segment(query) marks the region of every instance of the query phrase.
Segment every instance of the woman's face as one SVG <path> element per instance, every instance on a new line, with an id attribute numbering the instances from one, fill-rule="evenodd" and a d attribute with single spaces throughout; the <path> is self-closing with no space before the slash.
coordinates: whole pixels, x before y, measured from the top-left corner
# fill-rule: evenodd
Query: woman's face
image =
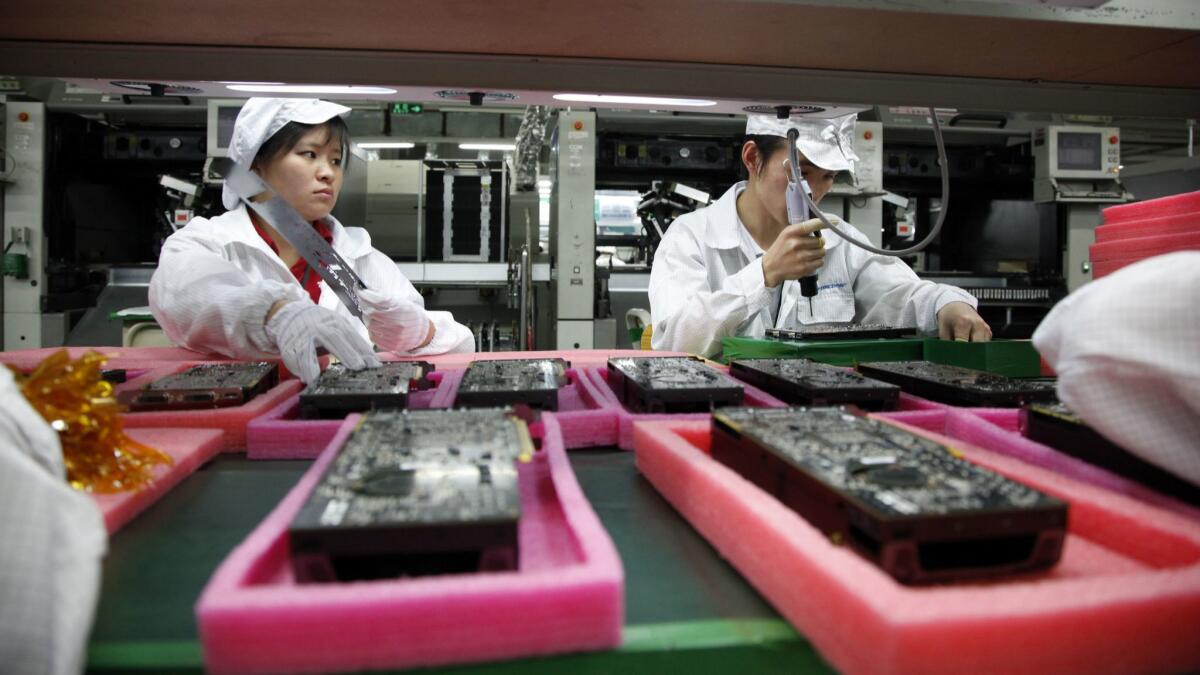
<path id="1" fill-rule="evenodd" d="M 257 170 L 264 181 L 280 196 L 308 221 L 316 221 L 328 216 L 336 203 L 343 180 L 343 155 L 341 142 L 324 126 L 317 126 L 307 132 L 292 149 L 276 157 Z"/>
<path id="2" fill-rule="evenodd" d="M 780 149 L 772 153 L 762 164 L 762 168 L 751 179 L 757 182 L 757 190 L 764 208 L 778 222 L 785 225 L 788 221 L 785 195 L 788 183 L 787 156 L 787 149 Z M 801 155 L 801 174 L 812 190 L 812 199 L 817 205 L 831 188 L 838 172 L 823 169 L 811 163 Z"/>

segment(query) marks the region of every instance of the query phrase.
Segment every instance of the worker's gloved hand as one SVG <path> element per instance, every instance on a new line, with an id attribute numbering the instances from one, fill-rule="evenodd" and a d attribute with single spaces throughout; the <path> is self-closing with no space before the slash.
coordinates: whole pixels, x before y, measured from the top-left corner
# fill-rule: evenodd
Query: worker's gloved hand
<path id="1" fill-rule="evenodd" d="M 992 332 L 988 325 L 971 305 L 965 302 L 956 301 L 948 303 L 938 311 L 937 316 L 939 339 L 950 340 L 980 342 L 986 342 L 991 340 Z"/>
<path id="2" fill-rule="evenodd" d="M 280 307 L 265 325 L 265 331 L 276 344 L 284 364 L 305 383 L 312 383 L 321 373 L 316 351 L 319 346 L 325 348 L 348 368 L 354 370 L 381 366 L 370 345 L 359 333 L 350 319 L 306 301 L 292 301 Z"/>
<path id="3" fill-rule="evenodd" d="M 765 285 L 771 288 L 777 287 L 786 280 L 793 280 L 816 274 L 824 263 L 825 245 L 823 239 L 812 236 L 825 226 L 819 219 L 813 219 L 785 227 L 761 259 Z"/>
<path id="4" fill-rule="evenodd" d="M 360 289 L 357 293 L 364 312 L 364 320 L 373 341 L 382 348 L 397 352 L 410 351 L 427 343 L 432 337 L 431 323 L 423 307 L 412 301 L 396 298 L 381 292 L 368 289 Z"/>

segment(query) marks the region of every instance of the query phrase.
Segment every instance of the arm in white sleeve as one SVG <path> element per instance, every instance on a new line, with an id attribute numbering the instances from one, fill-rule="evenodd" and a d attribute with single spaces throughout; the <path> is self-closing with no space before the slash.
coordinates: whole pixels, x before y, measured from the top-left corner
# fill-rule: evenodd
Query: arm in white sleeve
<path id="1" fill-rule="evenodd" d="M 424 310 L 424 299 L 391 259 L 377 251 L 373 251 L 361 260 L 358 271 L 364 282 L 371 290 L 386 294 L 393 299 L 413 304 L 420 309 L 420 313 L 413 312 L 414 316 L 423 316 L 425 326 L 432 322 L 435 334 L 428 344 L 414 349 L 403 349 L 408 345 L 394 345 L 377 343 L 379 347 L 399 353 L 415 355 L 433 355 L 447 353 L 473 352 L 475 347 L 474 337 L 470 330 L 455 321 L 451 312 Z M 368 330 L 370 325 L 368 317 Z"/>
<path id="2" fill-rule="evenodd" d="M 857 271 L 853 283 L 856 308 L 855 315 L 860 323 L 875 323 L 898 327 L 914 327 L 922 332 L 936 334 L 938 330 L 937 314 L 947 304 L 958 301 L 977 307 L 977 300 L 964 289 L 920 279 L 906 263 L 898 258 L 871 253 L 845 242 L 841 242 L 848 250 L 848 269 Z M 866 237 L 856 230 L 843 226 L 843 231 L 847 231 L 861 241 L 866 241 Z"/>
<path id="3" fill-rule="evenodd" d="M 764 281 L 761 258 L 755 259 L 738 272 L 724 279 L 719 290 L 710 290 L 701 246 L 687 233 L 681 231 L 679 235 L 665 237 L 657 251 L 651 272 L 649 295 L 653 325 L 652 346 L 655 350 L 683 351 L 709 357 L 721 352 L 721 338 L 739 334 L 769 303 L 771 295 Z"/>
<path id="4" fill-rule="evenodd" d="M 269 358 L 277 355 L 277 348 L 264 329 L 267 312 L 279 300 L 308 300 L 308 296 L 293 279 L 253 279 L 225 257 L 220 247 L 199 237 L 188 236 L 186 228 L 168 238 L 163 247 L 158 266 L 151 280 L 149 298 L 151 310 L 159 324 L 175 343 L 198 351 L 213 352 L 236 358 Z M 245 246 L 245 255 L 266 257 L 263 253 Z M 270 270 L 275 263 L 264 260 L 261 268 Z"/>

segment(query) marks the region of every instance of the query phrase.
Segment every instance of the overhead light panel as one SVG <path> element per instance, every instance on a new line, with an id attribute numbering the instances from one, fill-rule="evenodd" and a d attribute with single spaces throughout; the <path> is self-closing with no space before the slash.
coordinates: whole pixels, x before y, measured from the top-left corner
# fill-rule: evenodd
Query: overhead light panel
<path id="1" fill-rule="evenodd" d="M 459 149 L 466 150 L 491 151 L 511 151 L 515 150 L 515 144 L 497 143 L 463 143 L 458 145 Z"/>
<path id="2" fill-rule="evenodd" d="M 659 97 L 652 97 L 594 94 L 556 94 L 552 97 L 558 101 L 592 103 L 610 105 L 649 105 L 670 106 L 703 107 L 716 106 L 716 102 L 712 100 Z"/>
<path id="3" fill-rule="evenodd" d="M 357 142 L 355 143 L 359 148 L 366 149 L 410 149 L 415 147 L 415 143 L 411 142 Z"/>
<path id="4" fill-rule="evenodd" d="M 237 84 L 227 84 L 226 88 L 233 91 L 256 93 L 285 93 L 308 94 L 355 95 L 372 95 L 395 94 L 397 90 L 385 87 L 337 85 L 299 85 L 255 83 L 239 83 Z"/>

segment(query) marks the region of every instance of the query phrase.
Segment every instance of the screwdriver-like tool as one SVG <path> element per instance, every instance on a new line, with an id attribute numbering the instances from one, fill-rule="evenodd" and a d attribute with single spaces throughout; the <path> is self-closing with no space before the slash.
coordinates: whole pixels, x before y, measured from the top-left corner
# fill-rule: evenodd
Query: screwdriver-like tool
<path id="1" fill-rule="evenodd" d="M 792 129 L 788 133 L 790 155 L 789 166 L 789 181 L 785 196 L 789 224 L 795 224 L 805 222 L 810 216 L 806 195 L 811 199 L 811 189 L 803 177 L 798 165 L 798 154 L 796 150 L 795 141 L 799 133 Z M 810 307 L 810 317 L 813 316 L 812 298 L 817 295 L 817 275 L 813 274 L 800 279 L 801 294 L 808 299 Z M 814 237 L 823 242 L 819 229 L 813 233 Z"/>

